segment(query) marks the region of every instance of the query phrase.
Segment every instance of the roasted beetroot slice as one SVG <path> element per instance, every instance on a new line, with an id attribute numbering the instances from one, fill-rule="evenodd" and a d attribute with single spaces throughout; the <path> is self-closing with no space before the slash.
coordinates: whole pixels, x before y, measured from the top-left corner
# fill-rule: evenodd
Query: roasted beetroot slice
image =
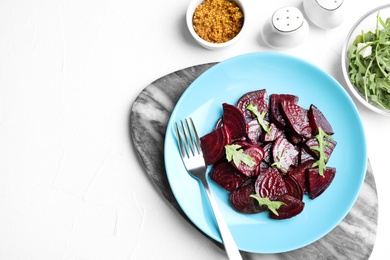
<path id="1" fill-rule="evenodd" d="M 257 172 L 256 171 L 256 176 L 260 175 L 261 174 L 269 168 L 271 167 L 270 164 L 267 163 L 263 160 L 259 165 L 256 170 Z"/>
<path id="2" fill-rule="evenodd" d="M 244 150 L 251 147 L 257 147 L 258 145 L 252 143 L 244 140 L 236 140 L 231 142 L 233 143 L 231 144 L 239 145 L 243 148 L 241 149 L 245 149 Z"/>
<path id="3" fill-rule="evenodd" d="M 286 94 L 272 94 L 270 95 L 269 114 L 270 119 L 278 128 L 282 129 L 285 127 L 286 123 L 284 117 L 284 116 L 281 111 L 281 102 L 284 101 L 288 101 L 296 104 L 299 100 L 299 97 L 294 95 Z"/>
<path id="4" fill-rule="evenodd" d="M 299 164 L 302 164 L 306 162 L 306 161 L 315 160 L 319 159 L 310 154 L 302 147 L 301 147 L 300 151 L 299 160 Z"/>
<path id="5" fill-rule="evenodd" d="M 237 167 L 232 160 L 232 162 L 231 162 L 233 166 L 237 168 L 241 173 L 247 176 L 256 176 L 257 174 L 256 170 L 258 166 L 262 160 L 264 156 L 264 151 L 262 147 L 255 145 L 251 145 L 251 146 L 244 149 L 244 153 L 253 158 L 254 164 L 253 166 L 249 166 L 246 164 L 242 162 L 241 161 Z"/>
<path id="6" fill-rule="evenodd" d="M 264 156 L 263 161 L 270 165 L 273 163 L 272 153 L 273 143 L 268 143 L 262 146 L 264 151 Z"/>
<path id="7" fill-rule="evenodd" d="M 296 168 L 291 171 L 290 171 L 288 175 L 293 177 L 300 185 L 303 189 L 303 193 L 307 193 L 307 184 L 306 169 L 308 169 L 312 167 L 313 163 L 315 163 L 315 160 L 308 160 L 303 163 L 299 164 Z"/>
<path id="8" fill-rule="evenodd" d="M 319 152 L 310 148 L 314 147 L 318 147 L 318 142 L 316 138 L 312 138 L 305 142 L 305 143 L 303 147 L 309 154 L 318 159 L 319 157 Z M 325 162 L 327 163 L 337 144 L 337 143 L 334 139 L 330 139 L 325 137 L 324 139 L 328 144 L 329 145 L 324 146 L 324 153 L 326 154 L 327 158 L 327 159 Z"/>
<path id="9" fill-rule="evenodd" d="M 272 167 L 271 167 L 267 169 L 257 177 L 255 184 L 255 190 L 258 195 L 263 198 L 268 198 L 271 200 L 275 200 L 282 195 L 288 192 L 282 175 L 280 174 L 276 168 Z"/>
<path id="10" fill-rule="evenodd" d="M 306 170 L 307 178 L 308 190 L 309 198 L 314 199 L 321 195 L 330 185 L 332 182 L 335 176 L 336 172 L 336 168 L 330 167 L 329 167 L 324 170 L 324 176 L 320 176 L 318 168 L 311 168 Z"/>
<path id="11" fill-rule="evenodd" d="M 227 126 L 229 129 L 231 133 L 232 139 L 242 138 L 242 137 L 247 135 L 247 122 L 245 117 L 241 110 L 234 106 L 226 103 L 222 103 L 223 109 L 223 124 Z"/>
<path id="12" fill-rule="evenodd" d="M 216 124 L 214 128 L 215 129 L 216 129 L 223 126 L 223 118 L 222 117 L 218 119 Z"/>
<path id="13" fill-rule="evenodd" d="M 285 205 L 283 205 L 277 210 L 278 214 L 278 215 L 273 214 L 275 213 L 270 212 L 270 216 L 272 219 L 276 219 L 278 220 L 291 218 L 299 214 L 303 211 L 304 207 L 304 202 L 288 194 L 284 194 L 276 200 L 281 201 L 285 203 Z"/>
<path id="14" fill-rule="evenodd" d="M 200 143 L 203 153 L 204 158 L 207 165 L 211 165 L 215 163 L 222 158 L 225 154 L 225 145 L 231 144 L 232 138 L 229 129 L 224 125 L 221 127 L 216 129 L 211 132 L 200 138 L 201 143 Z"/>
<path id="15" fill-rule="evenodd" d="M 210 178 L 220 186 L 228 191 L 232 192 L 242 185 L 248 178 L 242 174 L 234 167 L 229 162 L 225 161 L 224 161 L 214 165 L 210 173 Z"/>
<path id="16" fill-rule="evenodd" d="M 250 197 L 250 195 L 255 194 L 254 180 L 249 180 L 240 187 L 231 193 L 229 198 L 231 205 L 232 203 L 233 208 L 240 212 L 248 214 L 253 214 L 261 212 L 266 210 L 266 208 L 259 205 L 259 204 L 256 199 Z"/>
<path id="17" fill-rule="evenodd" d="M 274 140 L 279 136 L 283 134 L 283 130 L 282 132 L 274 123 L 270 123 L 269 125 L 269 129 L 270 133 L 269 135 L 266 131 L 263 131 L 260 137 L 260 141 L 263 143 L 276 141 Z"/>
<path id="18" fill-rule="evenodd" d="M 260 137 L 263 131 L 262 128 L 258 122 L 257 119 L 251 119 L 253 120 L 249 121 L 247 125 L 248 125 L 247 136 L 251 143 L 256 144 L 260 144 Z"/>
<path id="19" fill-rule="evenodd" d="M 329 135 L 333 135 L 334 133 L 333 129 L 331 125 L 323 114 L 316 106 L 312 104 L 309 109 L 309 121 L 314 135 L 318 134 L 319 131 L 318 128 L 322 128 L 322 129 L 325 133 Z"/>
<path id="20" fill-rule="evenodd" d="M 309 111 L 292 102 L 286 101 L 282 101 L 281 104 L 282 111 L 285 117 L 286 121 L 286 123 L 291 129 L 295 134 L 301 136 L 305 138 L 310 138 L 312 135 L 312 131 L 309 120 L 308 112 Z"/>
<path id="21" fill-rule="evenodd" d="M 295 166 L 298 164 L 298 158 L 299 152 L 297 148 L 288 141 L 285 137 L 286 136 L 280 135 L 275 141 L 272 149 L 273 159 L 274 163 L 276 163 L 277 167 L 281 172 L 286 173 L 290 170 L 290 167 Z"/>
<path id="22" fill-rule="evenodd" d="M 284 180 L 285 180 L 285 184 L 287 189 L 287 193 L 292 196 L 300 200 L 303 200 L 303 197 L 304 193 L 303 188 L 299 182 L 291 175 L 287 175 Z"/>
<path id="23" fill-rule="evenodd" d="M 263 110 L 264 111 L 268 112 L 268 108 L 269 104 L 268 99 L 268 95 L 265 89 L 261 89 L 263 90 L 259 90 L 248 92 L 241 96 L 237 102 L 236 106 L 244 113 L 245 117 L 250 118 L 254 118 L 253 114 L 248 110 L 245 108 L 250 104 L 257 106 L 257 109 L 261 114 Z"/>
<path id="24" fill-rule="evenodd" d="M 301 143 L 305 140 L 302 136 L 298 135 L 295 133 L 289 128 L 285 128 L 284 134 L 285 132 L 286 137 L 292 144 L 297 145 L 301 145 Z"/>

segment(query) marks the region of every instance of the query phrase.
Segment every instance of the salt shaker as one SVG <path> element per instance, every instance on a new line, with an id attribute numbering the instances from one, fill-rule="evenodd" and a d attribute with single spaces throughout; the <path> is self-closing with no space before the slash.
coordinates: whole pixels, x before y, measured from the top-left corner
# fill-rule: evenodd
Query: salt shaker
<path id="1" fill-rule="evenodd" d="M 309 30 L 309 26 L 302 13 L 298 8 L 294 7 L 282 7 L 274 12 L 271 18 L 265 22 L 262 32 L 263 40 L 264 38 L 265 43 L 271 47 L 279 49 L 280 48 L 286 48 L 293 47 L 298 45 L 307 37 Z"/>
<path id="2" fill-rule="evenodd" d="M 309 20 L 319 27 L 325 29 L 330 29 L 334 28 L 338 26 L 342 23 L 345 16 L 345 4 L 343 0 L 304 0 L 303 3 L 304 10 Z"/>

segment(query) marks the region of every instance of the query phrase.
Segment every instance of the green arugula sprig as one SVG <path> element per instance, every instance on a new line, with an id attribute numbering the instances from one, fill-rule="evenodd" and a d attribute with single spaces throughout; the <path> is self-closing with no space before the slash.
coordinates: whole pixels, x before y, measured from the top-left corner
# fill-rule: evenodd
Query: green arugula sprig
<path id="1" fill-rule="evenodd" d="M 281 207 L 279 206 L 285 205 L 285 203 L 280 201 L 272 201 L 268 198 L 263 198 L 256 194 L 253 194 L 249 196 L 257 200 L 260 206 L 264 205 L 267 206 L 270 211 L 276 215 L 279 216 L 279 213 L 276 211 Z"/>
<path id="2" fill-rule="evenodd" d="M 374 32 L 370 31 L 366 32 L 362 31 L 362 33 L 355 38 L 355 40 L 348 49 L 347 54 L 349 62 L 349 67 L 348 69 L 351 82 L 365 97 L 368 102 L 377 104 L 385 109 L 390 110 L 390 17 L 385 21 L 380 17 L 380 13 L 378 11 L 376 22 L 376 28 Z"/>
<path id="3" fill-rule="evenodd" d="M 316 162 L 312 164 L 312 167 L 318 167 L 320 176 L 324 177 L 324 172 L 326 168 L 326 163 L 328 158 L 326 154 L 325 153 L 325 146 L 329 146 L 332 145 L 328 142 L 327 142 L 325 138 L 332 139 L 334 138 L 332 136 L 327 134 L 319 127 L 319 132 L 316 136 L 316 138 L 318 142 L 318 146 L 315 146 L 311 147 L 311 149 L 319 152 L 319 158 Z"/>
<path id="4" fill-rule="evenodd" d="M 285 154 L 285 149 L 283 149 L 282 151 L 282 155 L 281 153 L 280 158 L 277 154 L 276 158 L 279 160 L 275 162 L 270 165 L 273 166 L 280 170 L 282 166 L 284 154 Z"/>
<path id="5" fill-rule="evenodd" d="M 241 146 L 236 144 L 231 144 L 233 145 L 226 145 L 225 148 L 226 158 L 230 163 L 233 159 L 233 163 L 238 167 L 241 161 L 242 162 L 250 167 L 254 166 L 255 163 L 252 157 L 251 156 L 244 153 L 243 149 L 239 149 L 241 148 Z"/>
<path id="6" fill-rule="evenodd" d="M 266 114 L 266 113 L 265 109 L 261 114 L 258 110 L 257 106 L 253 105 L 254 104 L 250 104 L 245 108 L 248 110 L 256 116 L 258 122 L 263 129 L 267 134 L 271 134 L 269 127 L 269 125 L 265 123 L 264 118 Z"/>

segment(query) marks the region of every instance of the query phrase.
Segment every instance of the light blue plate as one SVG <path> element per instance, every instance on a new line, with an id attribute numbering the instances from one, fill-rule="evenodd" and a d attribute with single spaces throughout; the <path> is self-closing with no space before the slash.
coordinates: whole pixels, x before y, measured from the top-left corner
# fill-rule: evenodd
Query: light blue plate
<path id="1" fill-rule="evenodd" d="M 367 160 L 366 143 L 364 132 L 360 118 L 354 103 L 340 84 L 330 76 L 316 67 L 300 59 L 278 53 L 252 53 L 231 58 L 212 67 L 197 78 L 182 95 L 175 107 L 168 123 L 165 140 L 165 166 L 169 182 L 175 197 L 185 213 L 194 224 L 206 234 L 217 241 L 222 242 L 204 190 L 186 171 L 182 163 L 175 140 L 173 123 L 189 116 L 193 119 L 201 137 L 211 131 L 222 114 L 222 102 L 235 104 L 239 97 L 246 92 L 265 88 L 268 94 L 277 93 L 287 93 L 299 96 L 299 105 L 307 109 L 312 104 L 316 105 L 325 115 L 335 131 L 334 138 L 338 143 L 327 165 L 337 168 L 337 174 L 330 187 L 318 198 L 311 200 L 305 195 L 305 207 L 302 213 L 295 217 L 285 220 L 271 220 L 266 212 L 250 215 L 236 212 L 229 203 L 229 193 L 221 188 L 209 179 L 210 185 L 219 206 L 240 250 L 258 253 L 279 253 L 301 248 L 323 237 L 340 223 L 354 204 L 364 180 Z"/>

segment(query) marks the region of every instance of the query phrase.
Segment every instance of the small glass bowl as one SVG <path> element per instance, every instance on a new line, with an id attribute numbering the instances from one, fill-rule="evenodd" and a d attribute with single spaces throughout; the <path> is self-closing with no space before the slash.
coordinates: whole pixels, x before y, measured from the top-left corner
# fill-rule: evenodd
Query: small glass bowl
<path id="1" fill-rule="evenodd" d="M 383 108 L 375 103 L 371 103 L 366 100 L 364 93 L 359 92 L 359 90 L 354 86 L 350 80 L 349 72 L 348 49 L 353 43 L 356 37 L 357 36 L 362 34 L 362 32 L 367 33 L 368 31 L 375 32 L 376 28 L 378 11 L 381 18 L 385 21 L 390 15 L 390 4 L 387 4 L 376 8 L 370 11 L 361 17 L 355 24 L 351 29 L 346 38 L 346 40 L 343 46 L 341 59 L 343 75 L 348 86 L 353 95 L 365 106 L 371 110 L 377 113 L 384 115 L 390 116 L 390 111 Z"/>
<path id="2" fill-rule="evenodd" d="M 192 36 L 196 41 L 196 42 L 207 49 L 212 50 L 217 50 L 225 48 L 234 44 L 241 38 L 244 32 L 244 30 L 246 26 L 245 16 L 246 12 L 245 11 L 245 7 L 242 0 L 234 0 L 234 2 L 238 5 L 242 12 L 244 17 L 244 19 L 242 27 L 240 31 L 235 37 L 228 41 L 223 43 L 215 43 L 209 42 L 200 37 L 195 31 L 193 27 L 193 17 L 196 7 L 204 2 L 204 0 L 192 0 L 189 5 L 187 9 L 186 16 L 186 21 L 188 29 L 190 32 Z"/>

